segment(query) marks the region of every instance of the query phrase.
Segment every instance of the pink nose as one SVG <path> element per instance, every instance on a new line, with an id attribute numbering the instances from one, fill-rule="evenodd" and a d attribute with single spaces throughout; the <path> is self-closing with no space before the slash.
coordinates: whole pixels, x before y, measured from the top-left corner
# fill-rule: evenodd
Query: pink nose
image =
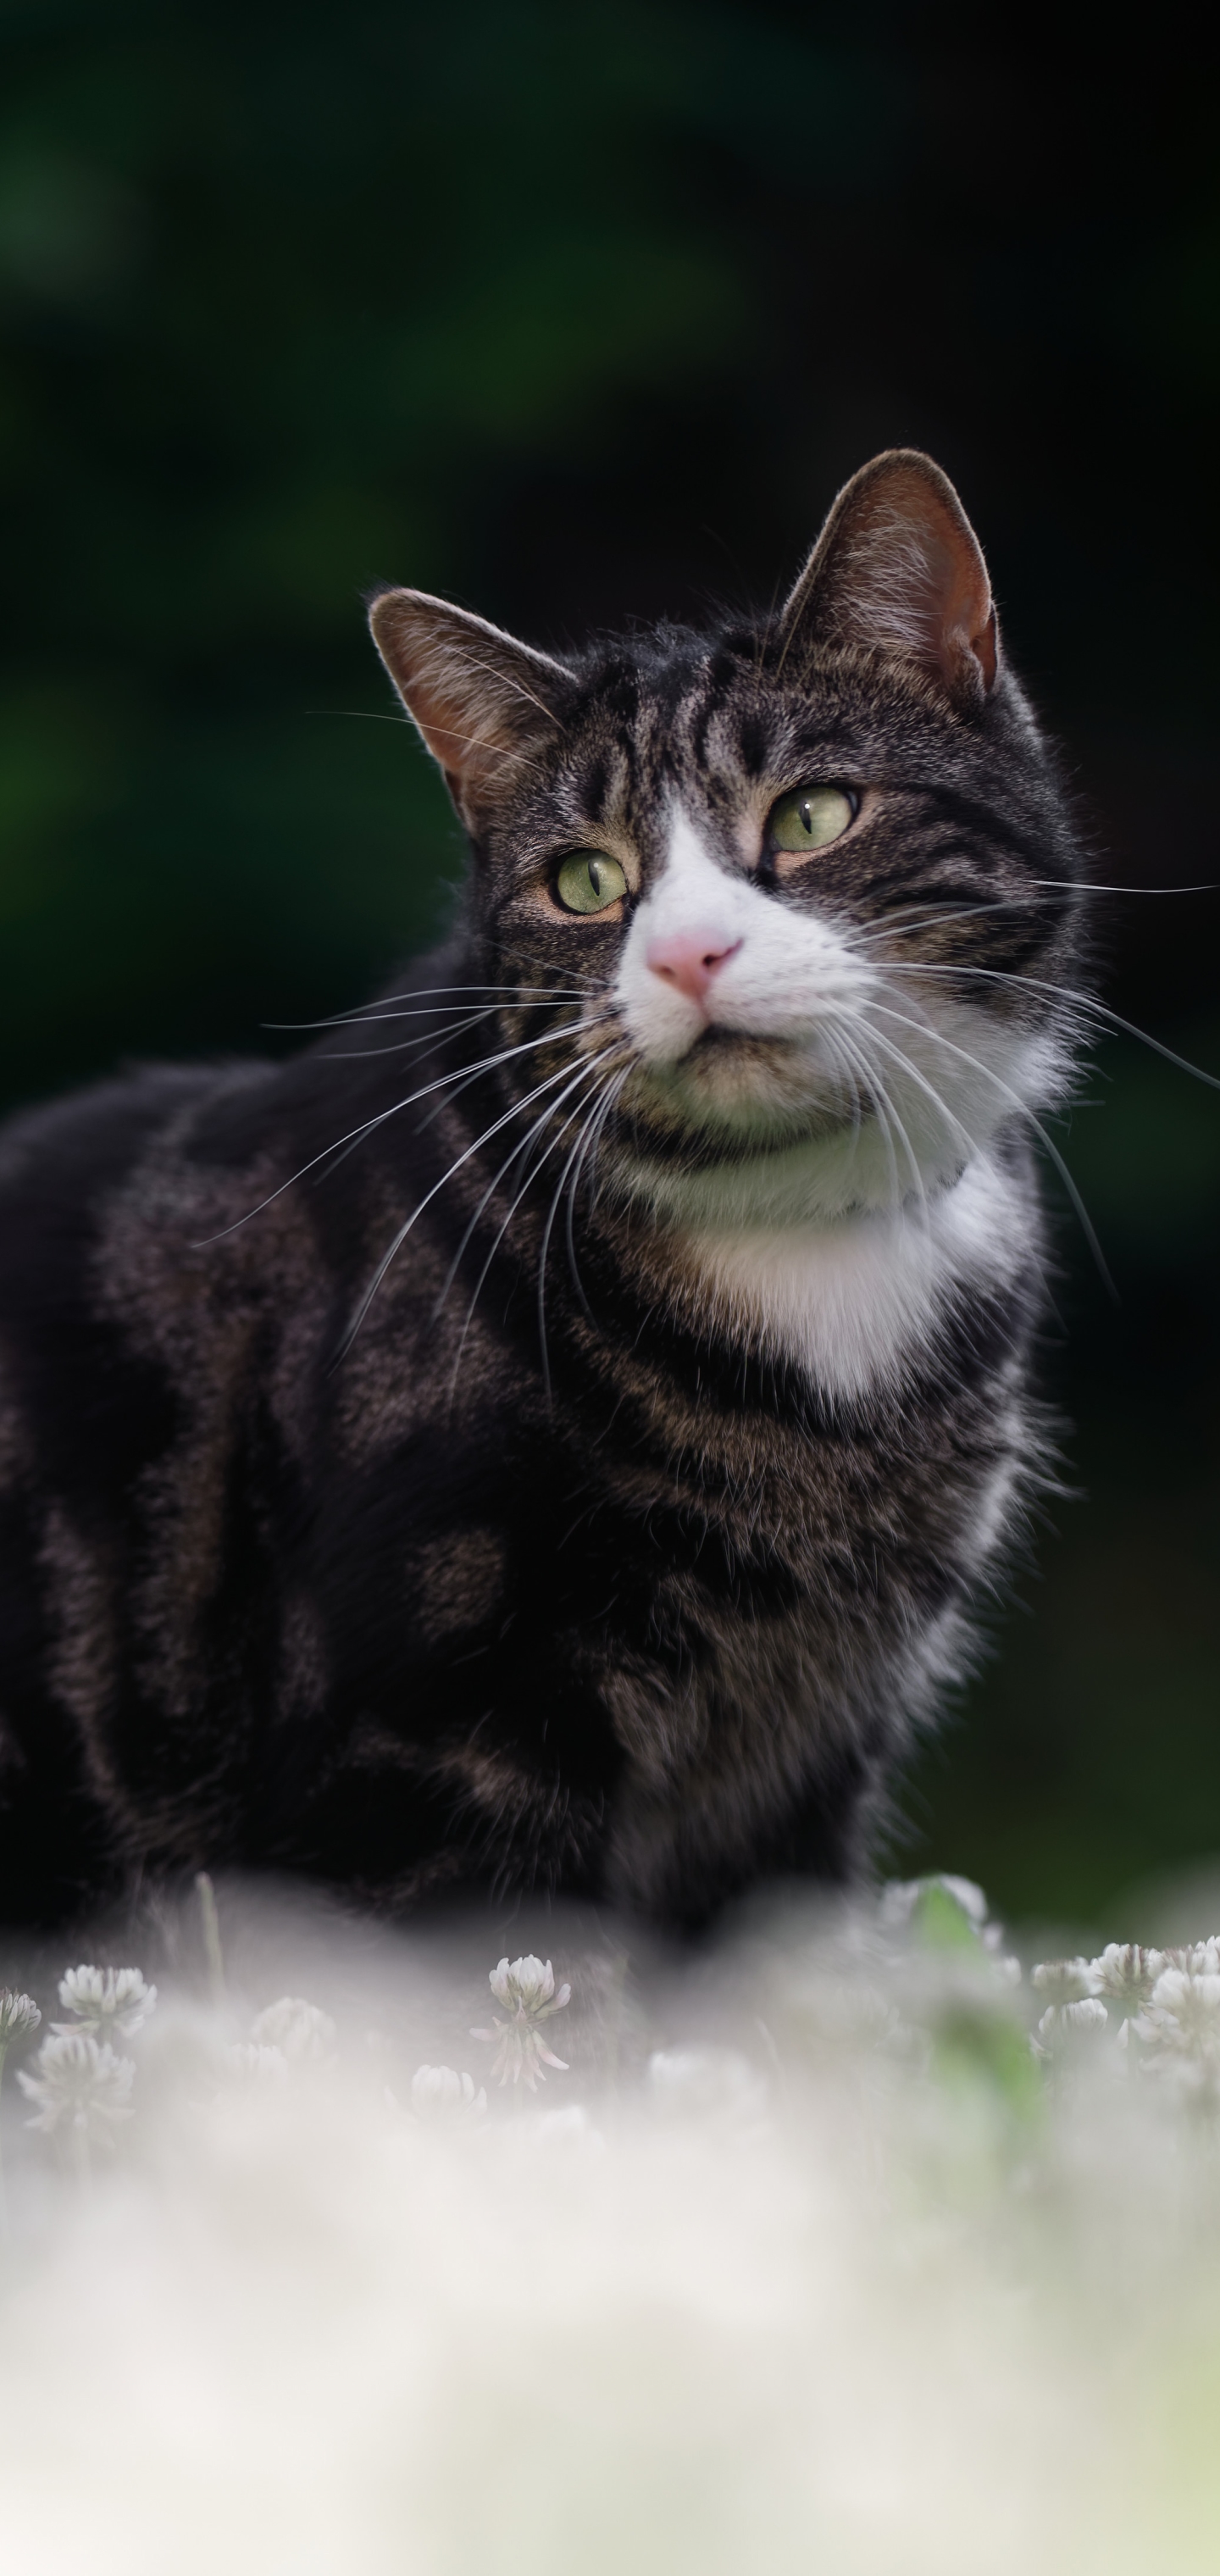
<path id="1" fill-rule="evenodd" d="M 702 1002 L 717 972 L 741 947 L 742 941 L 725 942 L 696 930 L 654 939 L 647 950 L 647 964 L 651 971 L 693 1000 Z"/>

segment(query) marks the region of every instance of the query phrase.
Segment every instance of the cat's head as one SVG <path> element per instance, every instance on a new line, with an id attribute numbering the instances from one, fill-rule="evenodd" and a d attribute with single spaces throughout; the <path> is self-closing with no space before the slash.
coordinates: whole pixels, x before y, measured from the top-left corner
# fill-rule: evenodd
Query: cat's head
<path id="1" fill-rule="evenodd" d="M 926 456 L 898 450 L 873 460 L 841 492 L 787 604 L 771 618 L 599 643 L 567 662 L 530 648 L 469 613 L 412 590 L 385 590 L 372 603 L 373 634 L 396 687 L 445 775 L 472 842 L 481 973 L 508 999 L 510 1028 L 538 1007 L 550 1010 L 580 1080 L 540 1098 L 578 1134 L 603 1109 L 613 1162 L 662 1212 L 699 1221 L 783 1219 L 918 1198 L 950 1178 L 1022 1108 L 1052 1100 L 1064 1077 L 1060 985 L 1074 921 L 1072 832 L 1047 754 L 1001 653 L 985 560 L 952 485 Z M 549 1058 L 529 1053 L 517 1070 L 523 1090 L 543 1077 Z"/>

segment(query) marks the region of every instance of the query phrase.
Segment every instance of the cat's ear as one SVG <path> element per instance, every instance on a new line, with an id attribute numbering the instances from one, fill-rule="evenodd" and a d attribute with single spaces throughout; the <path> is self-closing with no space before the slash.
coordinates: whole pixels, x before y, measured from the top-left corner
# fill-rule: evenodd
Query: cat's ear
<path id="1" fill-rule="evenodd" d="M 473 829 L 522 776 L 544 741 L 562 729 L 563 708 L 572 688 L 571 674 L 549 656 L 523 644 L 478 616 L 424 593 L 408 589 L 388 589 L 374 597 L 369 610 L 370 627 L 380 656 L 403 702 L 444 773 L 459 811 Z"/>
<path id="2" fill-rule="evenodd" d="M 981 705 L 995 685 L 999 665 L 996 617 L 983 554 L 953 485 L 932 459 L 915 450 L 893 450 L 877 457 L 850 480 L 833 503 L 813 551 L 782 612 L 781 627 L 785 650 L 800 639 L 879 647 L 916 662 L 959 704 Z"/>

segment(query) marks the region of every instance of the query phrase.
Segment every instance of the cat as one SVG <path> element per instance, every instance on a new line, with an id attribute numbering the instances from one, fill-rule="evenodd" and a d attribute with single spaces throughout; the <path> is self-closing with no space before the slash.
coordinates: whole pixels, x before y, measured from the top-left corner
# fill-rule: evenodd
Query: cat
<path id="1" fill-rule="evenodd" d="M 299 1872 L 391 1913 L 454 1897 L 563 1890 L 686 1928 L 766 1877 L 843 1882 L 868 1869 L 908 1752 L 969 1662 L 979 1604 L 1000 1577 L 1045 1464 L 1045 1421 L 1030 1378 L 1048 1259 L 1030 1136 L 1072 1085 L 1071 1031 L 1058 991 L 1079 947 L 1080 851 L 1055 760 L 1001 651 L 985 560 L 952 484 L 927 456 L 899 449 L 872 460 L 842 490 L 782 611 L 548 654 L 435 597 L 390 587 L 372 598 L 371 630 L 395 689 L 445 776 L 471 850 L 459 924 L 442 952 L 286 1064 L 147 1069 L 12 1121 L 3 1137 L 0 1236 L 0 1918 L 50 1920 L 107 1891 L 209 1867 Z"/>

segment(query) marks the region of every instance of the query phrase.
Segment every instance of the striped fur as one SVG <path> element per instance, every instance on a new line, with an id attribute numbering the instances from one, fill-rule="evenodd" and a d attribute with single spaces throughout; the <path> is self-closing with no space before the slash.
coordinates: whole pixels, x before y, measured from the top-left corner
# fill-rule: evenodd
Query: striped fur
<path id="1" fill-rule="evenodd" d="M 0 1154 L 0 1911 L 46 1919 L 136 1877 L 234 1865 L 304 1872 L 397 1910 L 458 1890 L 566 1889 L 688 1924 L 767 1872 L 843 1878 L 863 1865 L 897 1767 L 968 1657 L 971 1610 L 1002 1566 L 1042 1460 L 1028 1358 L 1043 1299 L 1044 1245 L 1027 1128 L 1064 1094 L 1070 1058 L 1057 988 L 1074 957 L 1076 850 L 1054 765 L 997 646 L 983 562 L 951 489 L 926 460 L 898 455 L 856 477 L 778 619 L 601 644 L 562 664 L 411 591 L 374 603 L 377 641 L 469 825 L 473 856 L 462 924 L 448 949 L 287 1066 L 150 1071 L 13 1122 Z M 767 842 L 777 798 L 819 779 L 850 787 L 856 812 L 842 839 L 793 864 Z M 593 847 L 619 861 L 628 892 L 602 915 L 564 912 L 554 882 L 564 854 Z M 663 983 L 656 943 L 686 924 L 720 945 L 712 999 L 695 1005 Z"/>

